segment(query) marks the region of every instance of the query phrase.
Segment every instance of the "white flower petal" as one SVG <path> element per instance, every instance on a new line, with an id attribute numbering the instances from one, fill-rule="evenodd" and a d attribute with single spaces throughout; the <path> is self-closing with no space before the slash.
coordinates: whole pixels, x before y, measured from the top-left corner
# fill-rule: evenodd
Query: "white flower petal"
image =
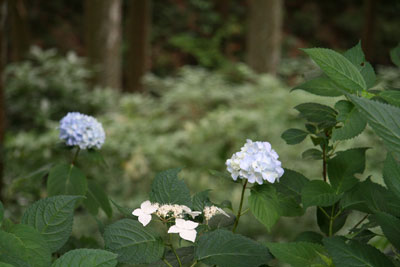
<path id="1" fill-rule="evenodd" d="M 131 213 L 135 216 L 140 216 L 144 214 L 140 208 L 136 209 Z"/>
<path id="2" fill-rule="evenodd" d="M 174 225 L 170 227 L 168 231 L 168 233 L 179 233 L 180 232 L 180 228 L 179 228 L 175 225 Z"/>
<path id="3" fill-rule="evenodd" d="M 195 230 L 183 230 L 179 232 L 179 236 L 183 239 L 193 242 L 195 242 L 196 237 L 197 233 Z"/>
<path id="4" fill-rule="evenodd" d="M 146 214 L 142 214 L 142 215 L 138 217 L 138 221 L 141 223 L 142 223 L 143 226 L 145 226 L 151 221 L 152 217 L 151 215 Z"/>
<path id="5" fill-rule="evenodd" d="M 191 221 L 180 219 L 176 219 L 176 226 L 181 229 L 186 229 L 188 230 L 195 229 L 198 225 L 199 224 Z"/>

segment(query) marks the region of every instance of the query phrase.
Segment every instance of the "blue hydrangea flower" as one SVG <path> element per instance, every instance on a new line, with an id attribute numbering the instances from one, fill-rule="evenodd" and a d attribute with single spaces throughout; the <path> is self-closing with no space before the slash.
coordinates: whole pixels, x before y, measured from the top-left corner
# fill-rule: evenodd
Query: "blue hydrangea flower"
<path id="1" fill-rule="evenodd" d="M 100 149 L 103 144 L 105 140 L 105 133 L 103 129 L 102 124 L 98 122 L 95 118 L 78 112 L 71 112 L 61 119 L 60 124 L 60 134 L 59 136 L 61 140 L 65 141 L 67 146 L 77 146 L 81 149 L 85 149 L 96 148 Z"/>

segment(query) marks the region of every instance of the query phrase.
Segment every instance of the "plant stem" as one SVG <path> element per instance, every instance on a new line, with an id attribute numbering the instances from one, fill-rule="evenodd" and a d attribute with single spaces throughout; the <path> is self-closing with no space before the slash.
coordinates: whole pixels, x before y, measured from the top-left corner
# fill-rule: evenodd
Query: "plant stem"
<path id="1" fill-rule="evenodd" d="M 330 219 L 329 226 L 329 237 L 332 236 L 333 232 L 333 223 L 336 217 L 336 215 L 334 218 L 333 214 L 335 209 L 335 205 L 332 206 L 332 207 Z"/>
<path id="2" fill-rule="evenodd" d="M 244 195 L 246 187 L 248 181 L 246 178 L 242 189 L 241 196 L 241 198 L 239 207 L 238 214 L 237 214 L 235 222 L 233 227 L 232 232 L 236 232 L 235 231 L 238 225 L 241 214 L 241 212 L 243 204 Z"/>
<path id="3" fill-rule="evenodd" d="M 182 264 L 180 259 L 172 243 L 171 236 L 171 234 L 169 234 L 169 239 L 171 248 L 178 262 L 179 266 L 180 267 L 182 267 Z"/>
<path id="4" fill-rule="evenodd" d="M 366 219 L 368 219 L 366 218 L 370 215 L 368 214 L 366 214 L 352 229 L 353 229 L 357 227 Z"/>
<path id="5" fill-rule="evenodd" d="M 330 218 L 330 217 L 328 213 L 321 207 L 318 206 L 318 207 L 324 214 L 329 220 Z"/>
<path id="6" fill-rule="evenodd" d="M 77 149 L 75 153 L 72 161 L 71 164 L 74 165 L 77 159 L 78 155 L 80 151 L 80 149 L 78 146 Z"/>
<path id="7" fill-rule="evenodd" d="M 323 179 L 326 183 L 327 181 L 327 171 L 326 164 L 327 166 L 326 157 L 326 146 L 325 143 L 322 147 L 323 159 L 323 173 L 322 171 Z"/>
<path id="8" fill-rule="evenodd" d="M 196 259 L 194 262 L 190 267 L 193 267 L 198 263 Z"/>
<path id="9" fill-rule="evenodd" d="M 170 267 L 174 267 L 164 258 L 162 259 L 165 264 Z"/>

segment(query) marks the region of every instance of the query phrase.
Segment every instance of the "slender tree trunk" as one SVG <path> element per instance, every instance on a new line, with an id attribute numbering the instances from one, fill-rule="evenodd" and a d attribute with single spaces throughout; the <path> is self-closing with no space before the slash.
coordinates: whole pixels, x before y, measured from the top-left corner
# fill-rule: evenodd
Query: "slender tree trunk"
<path id="1" fill-rule="evenodd" d="M 247 62 L 251 68 L 260 73 L 268 73 L 275 74 L 280 60 L 281 43 L 283 11 L 283 0 L 250 0 L 250 9 L 248 13 L 247 52 Z"/>
<path id="2" fill-rule="evenodd" d="M 7 0 L 0 0 L 0 201 L 4 201 L 3 195 L 4 191 L 4 147 L 5 125 L 5 112 L 4 91 L 3 86 L 4 82 L 3 79 L 3 69 L 5 65 L 6 59 L 6 50 L 5 25 L 7 13 Z"/>
<path id="3" fill-rule="evenodd" d="M 376 21 L 376 12 L 377 0 L 365 0 L 364 3 L 364 10 L 365 14 L 364 17 L 364 21 L 362 37 L 362 44 L 365 55 L 367 60 L 373 62 L 374 56 L 374 36 Z"/>
<path id="4" fill-rule="evenodd" d="M 10 45 L 11 61 L 18 61 L 23 59 L 26 55 L 29 49 L 30 41 L 30 34 L 28 18 L 28 13 L 25 2 L 24 0 L 12 0 L 3 2 L 7 2 L 8 12 L 9 15 L 7 21 L 10 25 Z"/>
<path id="5" fill-rule="evenodd" d="M 143 92 L 144 89 L 142 83 L 143 75 L 149 70 L 150 62 L 150 51 L 151 5 L 151 0 L 132 0 L 128 3 L 130 4 L 129 9 L 128 25 L 127 29 L 128 43 L 128 70 L 127 77 L 128 82 L 127 91 L 132 92 Z"/>
<path id="6" fill-rule="evenodd" d="M 85 39 L 86 51 L 89 61 L 95 68 L 96 72 L 94 78 L 94 83 L 104 87 L 109 87 L 117 89 L 121 89 L 121 78 L 122 80 L 121 70 L 121 0 L 86 0 L 85 5 Z"/>

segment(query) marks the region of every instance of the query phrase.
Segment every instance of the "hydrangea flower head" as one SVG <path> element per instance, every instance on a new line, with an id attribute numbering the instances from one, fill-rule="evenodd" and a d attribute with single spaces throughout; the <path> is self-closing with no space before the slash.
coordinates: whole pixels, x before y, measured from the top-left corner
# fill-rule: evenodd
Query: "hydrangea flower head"
<path id="1" fill-rule="evenodd" d="M 60 139 L 65 141 L 67 146 L 77 146 L 81 149 L 85 149 L 96 148 L 100 149 L 103 144 L 105 140 L 105 133 L 103 128 L 101 124 L 93 117 L 76 112 L 71 112 L 61 119 L 60 124 Z"/>
<path id="2" fill-rule="evenodd" d="M 214 206 L 206 206 L 203 211 L 204 215 L 204 219 L 205 217 L 206 221 L 208 221 L 214 216 L 218 214 L 222 214 L 226 216 L 226 217 L 230 217 L 224 210 L 218 207 Z"/>
<path id="3" fill-rule="evenodd" d="M 231 174 L 232 177 L 236 182 L 237 178 L 247 179 L 249 183 L 254 183 L 256 182 L 261 185 L 265 181 L 273 183 L 283 175 L 284 171 L 278 158 L 278 154 L 272 149 L 270 143 L 266 142 L 254 142 L 248 139 L 245 145 L 241 149 L 241 151 L 235 153 L 232 157 L 226 161 L 227 169 Z"/>

